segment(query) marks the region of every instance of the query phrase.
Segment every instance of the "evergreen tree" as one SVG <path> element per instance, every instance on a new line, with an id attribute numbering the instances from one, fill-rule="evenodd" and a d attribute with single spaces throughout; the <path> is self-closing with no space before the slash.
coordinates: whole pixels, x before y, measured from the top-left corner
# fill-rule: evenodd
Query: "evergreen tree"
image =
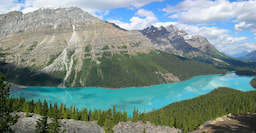
<path id="1" fill-rule="evenodd" d="M 4 74 L 3 76 L 1 72 L 0 74 L 0 132 L 12 132 L 12 128 L 11 130 L 10 126 L 15 124 L 17 122 L 18 116 L 11 116 L 10 114 L 12 111 L 10 107 L 11 106 L 6 106 L 8 101 L 9 93 L 9 91 L 10 87 L 8 83 L 4 83 Z"/>
<path id="2" fill-rule="evenodd" d="M 91 121 L 91 109 L 90 107 L 88 117 L 88 121 Z"/>
<path id="3" fill-rule="evenodd" d="M 59 122 L 60 116 L 61 116 L 60 111 L 58 108 L 58 107 L 57 103 L 55 103 L 53 108 L 53 112 L 52 113 L 54 117 L 52 119 L 52 123 L 49 124 L 48 132 L 51 133 L 59 133 L 60 131 L 61 126 Z M 64 132 L 63 130 L 62 132 Z"/>
<path id="4" fill-rule="evenodd" d="M 146 123 L 147 119 L 147 114 L 146 116 L 145 109 L 144 112 L 140 115 L 142 115 L 142 119 L 141 117 L 143 123 Z"/>
<path id="5" fill-rule="evenodd" d="M 126 122 L 128 120 L 128 116 L 126 110 L 124 108 L 123 118 L 124 116 L 124 121 L 122 122 Z"/>
<path id="6" fill-rule="evenodd" d="M 36 102 L 34 110 L 34 113 L 39 114 L 41 114 L 42 107 L 42 103 L 41 103 L 40 99 Z"/>
<path id="7" fill-rule="evenodd" d="M 83 108 L 82 115 L 82 120 L 84 121 L 88 121 L 88 115 L 87 108 L 85 108 L 84 110 Z"/>
<path id="8" fill-rule="evenodd" d="M 36 133 L 47 133 L 48 131 L 47 132 L 48 126 L 47 122 L 48 116 L 47 117 L 48 109 L 48 105 L 45 99 L 44 101 L 42 111 L 42 116 L 43 114 L 42 118 L 37 121 L 36 129 Z"/>
<path id="9" fill-rule="evenodd" d="M 98 120 L 98 113 L 97 109 L 94 109 L 94 110 L 91 115 L 91 121 Z"/>
<path id="10" fill-rule="evenodd" d="M 137 122 L 138 120 L 139 115 L 138 114 L 138 110 L 134 109 L 133 114 L 132 122 L 133 120 L 133 122 Z"/>
<path id="11" fill-rule="evenodd" d="M 108 110 L 105 115 L 104 129 L 106 133 L 113 133 L 113 125 L 114 127 L 113 121 L 113 117 L 111 109 L 108 109 Z"/>
<path id="12" fill-rule="evenodd" d="M 98 114 L 99 117 L 97 123 L 98 125 L 103 126 L 105 122 L 105 111 L 102 111 L 102 114 L 100 109 L 99 112 L 99 116 Z"/>
<path id="13" fill-rule="evenodd" d="M 60 119 L 63 119 L 65 114 L 65 110 L 66 110 L 64 105 L 62 104 L 64 103 L 61 104 L 59 110 L 60 108 Z"/>

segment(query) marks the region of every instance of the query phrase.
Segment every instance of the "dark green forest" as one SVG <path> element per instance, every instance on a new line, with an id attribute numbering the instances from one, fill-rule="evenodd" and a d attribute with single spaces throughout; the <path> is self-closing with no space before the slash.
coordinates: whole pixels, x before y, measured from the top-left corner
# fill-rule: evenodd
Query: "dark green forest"
<path id="1" fill-rule="evenodd" d="M 87 79 L 86 86 L 90 86 L 114 88 L 130 87 L 147 86 L 155 84 L 165 83 L 169 82 L 164 79 L 162 75 L 158 74 L 159 71 L 164 74 L 171 73 L 176 76 L 181 80 L 186 80 L 194 76 L 209 74 L 222 74 L 228 71 L 225 69 L 216 68 L 214 65 L 200 62 L 173 55 L 168 53 L 158 51 L 154 51 L 147 54 L 140 54 L 133 56 L 126 54 L 119 54 L 109 55 L 105 53 L 101 59 L 99 59 L 101 63 L 100 65 L 96 64 L 92 64 L 89 60 L 85 61 L 86 64 L 83 66 L 91 66 L 90 68 L 84 67 L 84 70 L 81 71 L 81 75 L 76 77 L 87 75 L 89 75 L 83 79 Z M 75 75 L 70 74 L 70 81 L 75 81 Z M 79 83 L 75 85 L 77 87 L 81 86 Z"/>
<path id="2" fill-rule="evenodd" d="M 75 106 L 67 107 L 62 104 L 59 106 L 56 104 L 49 103 L 47 116 L 53 118 L 57 114 L 53 112 L 58 112 L 58 118 L 63 119 L 72 119 L 86 121 L 92 121 L 97 120 L 97 122 L 100 126 L 104 126 L 105 131 L 111 132 L 113 127 L 119 122 L 124 122 L 128 120 L 135 122 L 140 121 L 144 122 L 149 121 L 157 125 L 165 125 L 182 129 L 185 132 L 191 131 L 197 129 L 198 126 L 208 120 L 214 119 L 229 113 L 236 114 L 249 112 L 253 113 L 256 109 L 256 91 L 243 92 L 235 90 L 228 88 L 219 88 L 214 90 L 208 94 L 192 99 L 174 103 L 162 108 L 158 110 L 154 110 L 148 113 L 138 112 L 138 110 L 134 109 L 133 116 L 129 119 L 126 111 L 120 112 L 115 110 L 115 106 L 107 110 L 100 110 L 95 109 L 93 110 L 85 108 L 79 111 Z M 9 98 L 7 106 L 10 107 L 14 111 L 31 112 L 43 115 L 43 105 L 41 101 L 28 101 L 23 98 Z"/>

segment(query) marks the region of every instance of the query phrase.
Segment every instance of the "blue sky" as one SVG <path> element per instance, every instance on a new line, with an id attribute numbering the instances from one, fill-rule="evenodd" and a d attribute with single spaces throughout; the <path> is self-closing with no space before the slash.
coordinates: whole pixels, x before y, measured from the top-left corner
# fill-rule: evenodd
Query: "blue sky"
<path id="1" fill-rule="evenodd" d="M 76 6 L 102 19 L 116 24 L 123 28 L 130 30 L 146 28 L 151 25 L 158 26 L 166 26 L 172 24 L 186 31 L 190 35 L 194 35 L 199 34 L 205 37 L 220 51 L 226 54 L 235 56 L 244 53 L 256 50 L 256 1 L 254 0 L 245 1 L 241 0 L 236 1 L 234 0 L 170 0 L 92 0 L 18 0 L 0 0 L 0 13 L 6 13 L 13 10 L 18 10 L 27 13 L 41 8 L 50 7 L 67 7 Z"/>

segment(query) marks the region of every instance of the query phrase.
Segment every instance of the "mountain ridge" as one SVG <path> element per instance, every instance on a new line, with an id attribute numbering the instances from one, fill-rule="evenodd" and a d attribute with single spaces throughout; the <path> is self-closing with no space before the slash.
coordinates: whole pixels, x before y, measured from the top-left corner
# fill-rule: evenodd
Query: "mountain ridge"
<path id="1" fill-rule="evenodd" d="M 0 15 L 1 28 L 0 31 L 1 36 L 0 41 L 0 54 L 3 55 L 0 59 L 1 64 L 0 69 L 6 76 L 10 80 L 15 83 L 29 86 L 40 85 L 66 87 L 82 87 L 89 86 L 113 88 L 136 86 L 145 86 L 163 83 L 176 82 L 187 79 L 193 76 L 205 74 L 225 73 L 227 70 L 217 68 L 210 64 L 199 63 L 193 60 L 188 60 L 182 57 L 170 55 L 160 51 L 153 45 L 150 39 L 145 36 L 138 30 L 127 31 L 112 23 L 107 22 L 94 17 L 78 8 L 72 7 L 73 8 L 40 9 L 31 13 L 23 14 L 20 12 L 12 12 Z M 187 45 L 187 52 L 191 51 L 200 51 L 186 43 L 183 37 L 187 33 L 173 26 L 170 26 L 166 28 L 162 27 L 162 30 L 166 30 L 166 35 L 174 38 Z M 182 70 L 187 62 L 190 62 L 199 68 L 194 72 L 188 68 Z M 176 43 L 175 45 L 182 53 L 183 47 Z"/>
<path id="2" fill-rule="evenodd" d="M 256 50 L 253 51 L 249 53 L 244 56 L 238 58 L 238 59 L 248 61 L 256 61 Z"/>

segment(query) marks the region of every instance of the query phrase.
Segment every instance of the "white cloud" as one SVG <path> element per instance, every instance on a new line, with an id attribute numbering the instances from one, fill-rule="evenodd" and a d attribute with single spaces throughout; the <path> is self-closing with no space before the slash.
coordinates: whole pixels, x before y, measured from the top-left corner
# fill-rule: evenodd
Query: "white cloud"
<path id="1" fill-rule="evenodd" d="M 206 0 L 186 0 L 182 2 L 173 7 L 172 6 L 168 6 L 162 10 L 169 14 L 171 14 L 170 18 L 178 18 L 180 22 L 185 23 L 201 23 L 219 21 L 223 21 L 227 20 L 234 19 L 237 21 L 256 22 L 256 1 L 251 0 L 249 1 L 243 1 L 231 2 L 227 0 L 218 0 L 214 1 Z"/>
<path id="2" fill-rule="evenodd" d="M 123 28 L 128 30 L 139 29 L 143 29 L 149 26 L 158 21 L 157 18 L 152 11 L 144 10 L 145 9 L 141 9 L 139 10 L 134 14 L 138 15 L 131 18 L 129 23 L 125 23 L 118 20 L 108 19 L 108 21 L 116 24 Z"/>
<path id="3" fill-rule="evenodd" d="M 234 29 L 236 30 L 234 31 L 240 32 L 246 30 L 251 30 L 255 32 L 256 32 L 256 25 L 255 25 L 251 23 L 241 22 L 237 24 L 236 24 Z"/>
<path id="4" fill-rule="evenodd" d="M 20 8 L 22 4 L 18 4 L 18 0 L 0 0 L 0 14 L 3 13 L 4 13 L 15 10 L 20 10 Z"/>
<path id="5" fill-rule="evenodd" d="M 69 7 L 76 6 L 82 9 L 91 13 L 94 13 L 99 11 L 112 9 L 116 8 L 120 8 L 125 7 L 123 8 L 128 8 L 132 7 L 139 8 L 154 1 L 164 1 L 162 0 L 115 0 L 64 0 L 25 0 L 24 4 L 17 4 L 18 2 L 18 0 L 1 0 L 0 3 L 0 13 L 5 13 L 15 8 L 17 10 L 18 10 L 22 7 L 23 7 L 25 12 L 32 11 L 44 7 Z"/>
<path id="6" fill-rule="evenodd" d="M 236 23 L 234 30 L 237 32 L 241 32 L 247 30 L 251 31 L 255 37 L 256 40 L 256 25 L 255 25 L 251 23 L 241 22 L 237 24 Z"/>

